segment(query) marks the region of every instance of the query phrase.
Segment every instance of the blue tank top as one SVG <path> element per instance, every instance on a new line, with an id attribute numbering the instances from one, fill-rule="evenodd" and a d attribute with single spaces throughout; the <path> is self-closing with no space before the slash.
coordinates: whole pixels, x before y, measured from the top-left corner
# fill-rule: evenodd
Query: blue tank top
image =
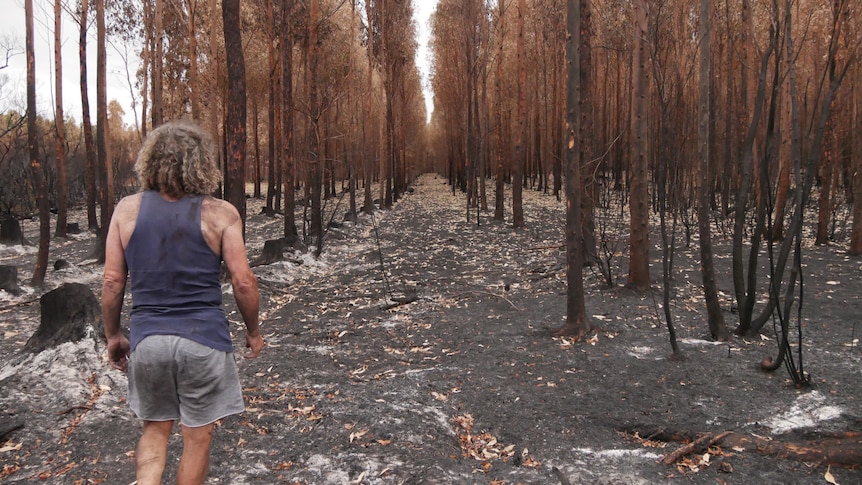
<path id="1" fill-rule="evenodd" d="M 186 196 L 174 202 L 166 201 L 157 191 L 144 191 L 134 231 L 125 250 L 125 257 L 131 280 L 132 306 L 130 324 L 130 344 L 133 351 L 139 342 L 149 335 L 175 335 L 187 338 L 215 349 L 228 352 L 233 351 L 227 318 L 222 307 L 222 295 L 220 281 L 221 258 L 213 252 L 204 239 L 201 229 L 201 209 L 203 196 Z"/>

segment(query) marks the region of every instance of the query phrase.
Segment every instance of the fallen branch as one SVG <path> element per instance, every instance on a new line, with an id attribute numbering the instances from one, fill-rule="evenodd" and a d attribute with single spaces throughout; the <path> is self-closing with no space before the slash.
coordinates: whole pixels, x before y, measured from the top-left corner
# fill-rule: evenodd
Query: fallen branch
<path id="1" fill-rule="evenodd" d="M 662 463 L 669 465 L 675 463 L 679 458 L 692 453 L 698 453 L 720 441 L 732 433 L 731 431 L 727 431 L 718 434 L 710 433 L 706 433 L 696 440 L 670 453 L 666 454 L 662 460 Z"/>
<path id="2" fill-rule="evenodd" d="M 410 295 L 403 297 L 394 297 L 389 300 L 394 302 L 383 306 L 382 310 L 386 311 L 394 308 L 412 303 L 418 300 L 418 295 Z"/>
<path id="3" fill-rule="evenodd" d="M 718 446 L 732 449 L 737 452 L 755 451 L 764 455 L 774 456 L 784 459 L 791 459 L 807 463 L 813 463 L 820 466 L 827 465 L 855 468 L 862 464 L 862 434 L 855 432 L 849 432 L 829 435 L 829 437 L 795 442 L 781 441 L 774 438 L 743 434 L 730 431 L 702 434 L 686 445 L 664 456 L 661 462 L 669 465 L 689 454 L 699 452 L 712 446 Z M 662 429 L 648 430 L 639 425 L 619 430 L 635 436 L 648 436 L 649 440 L 670 441 L 689 441 L 692 434 L 684 431 Z"/>

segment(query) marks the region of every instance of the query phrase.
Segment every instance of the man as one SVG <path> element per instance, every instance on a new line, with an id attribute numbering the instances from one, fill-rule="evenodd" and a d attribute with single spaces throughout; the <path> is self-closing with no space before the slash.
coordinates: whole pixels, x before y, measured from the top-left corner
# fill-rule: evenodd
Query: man
<path id="1" fill-rule="evenodd" d="M 233 204 L 206 195 L 214 192 L 220 177 L 212 141 L 199 126 L 186 122 L 173 122 L 158 127 L 146 138 L 134 166 L 144 191 L 121 200 L 116 207 L 107 236 L 102 301 L 102 308 L 110 365 L 129 374 L 129 406 L 143 422 L 143 432 L 136 450 L 137 485 L 160 484 L 166 461 L 168 439 L 175 421 L 179 420 L 183 438 L 183 449 L 176 480 L 178 484 L 202 484 L 206 478 L 214 422 L 226 416 L 245 411 L 228 323 L 222 304 L 220 273 L 223 260 L 230 273 L 235 299 L 246 328 L 246 358 L 257 358 L 264 344 L 259 329 L 259 297 L 256 279 L 249 266 L 242 234 L 242 219 Z M 131 282 L 130 340 L 120 332 L 120 318 L 127 275 Z"/>

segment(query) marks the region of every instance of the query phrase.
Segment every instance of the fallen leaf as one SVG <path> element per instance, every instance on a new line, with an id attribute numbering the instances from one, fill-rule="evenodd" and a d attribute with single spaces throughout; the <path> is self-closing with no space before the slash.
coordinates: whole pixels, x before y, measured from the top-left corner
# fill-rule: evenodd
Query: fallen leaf
<path id="1" fill-rule="evenodd" d="M 349 441 L 351 444 L 355 440 L 362 437 L 363 436 L 368 433 L 367 429 L 360 431 L 351 433 L 349 437 Z"/>
<path id="2" fill-rule="evenodd" d="M 827 466 L 827 471 L 825 472 L 824 479 L 829 483 L 834 485 L 838 485 L 838 483 L 834 477 L 831 473 L 831 466 Z"/>
<path id="3" fill-rule="evenodd" d="M 22 447 L 22 443 L 13 443 L 12 441 L 8 441 L 1 447 L 0 448 L 0 452 L 6 452 L 20 450 Z"/>

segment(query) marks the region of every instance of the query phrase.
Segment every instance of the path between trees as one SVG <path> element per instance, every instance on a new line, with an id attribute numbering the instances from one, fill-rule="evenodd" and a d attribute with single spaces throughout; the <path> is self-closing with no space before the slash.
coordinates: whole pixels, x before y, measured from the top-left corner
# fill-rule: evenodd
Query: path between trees
<path id="1" fill-rule="evenodd" d="M 602 287 L 601 278 L 587 272 L 587 309 L 602 329 L 580 344 L 550 336 L 565 315 L 565 268 L 561 244 L 564 205 L 549 196 L 525 191 L 526 228 L 514 230 L 483 215 L 480 224 L 442 179 L 424 175 L 394 208 L 328 231 L 325 254 L 319 261 L 295 253 L 286 261 L 254 268 L 262 288 L 263 331 L 267 344 L 259 360 L 239 360 L 248 409 L 243 415 L 226 419 L 216 431 L 209 483 L 630 483 L 825 483 L 826 466 L 713 444 L 665 466 L 660 460 L 682 445 L 639 434 L 635 430 L 680 430 L 692 433 L 729 431 L 784 442 L 806 442 L 830 432 L 860 432 L 860 350 L 849 346 L 853 314 L 858 319 L 859 299 L 852 290 L 855 266 L 828 250 L 809 258 L 812 284 L 805 365 L 814 373 L 815 390 L 804 392 L 787 387 L 785 375 L 759 373 L 757 363 L 775 350 L 769 335 L 719 344 L 703 340 L 706 330 L 694 274 L 698 267 L 682 248 L 674 309 L 686 362 L 670 362 L 666 331 L 656 317 L 658 296 Z M 133 449 L 140 429 L 124 403 L 126 378 L 105 365 L 103 345 L 84 340 L 30 357 L 19 353 L 11 336 L 4 339 L 5 364 L 0 370 L 3 417 L 23 421 L 24 427 L 9 434 L 2 449 L 4 482 L 133 483 Z M 281 219 L 249 217 L 249 246 L 253 259 L 265 241 L 279 236 Z M 39 320 L 32 304 L 2 312 L 24 333 Z M 832 467 L 828 470 L 839 484 L 862 480 L 858 470 Z M 173 436 L 168 473 L 175 471 L 181 437 Z M 238 315 L 231 313 L 238 350 L 242 337 Z M 843 284 L 815 287 L 818 275 Z"/>

